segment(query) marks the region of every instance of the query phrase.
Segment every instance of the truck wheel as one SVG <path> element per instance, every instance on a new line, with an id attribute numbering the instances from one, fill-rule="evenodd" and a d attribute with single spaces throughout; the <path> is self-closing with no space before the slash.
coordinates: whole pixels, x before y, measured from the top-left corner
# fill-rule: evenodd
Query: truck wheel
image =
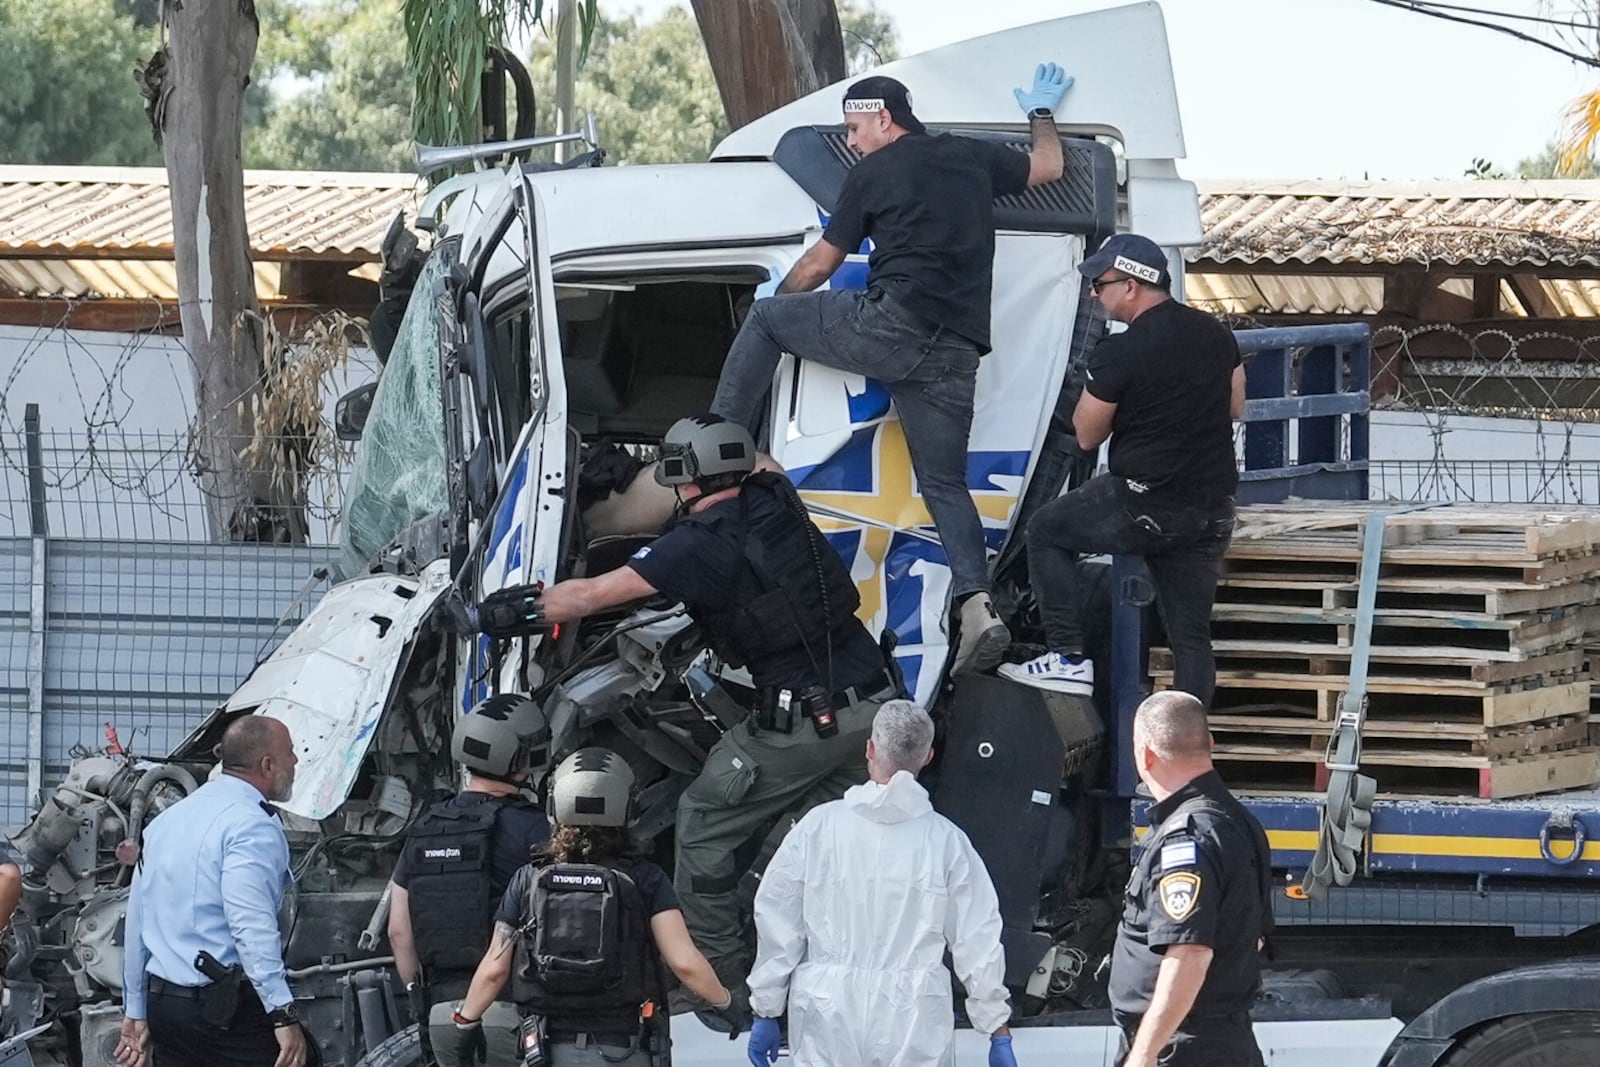
<path id="1" fill-rule="evenodd" d="M 1600 1013 L 1553 1012 L 1513 1016 L 1490 1024 L 1465 1039 L 1440 1062 L 1439 1067 L 1553 1067 L 1572 1064 L 1600 1064 Z"/>
<path id="2" fill-rule="evenodd" d="M 356 1067 L 424 1067 L 424 1058 L 418 1028 L 415 1024 L 390 1036 L 358 1061 Z"/>

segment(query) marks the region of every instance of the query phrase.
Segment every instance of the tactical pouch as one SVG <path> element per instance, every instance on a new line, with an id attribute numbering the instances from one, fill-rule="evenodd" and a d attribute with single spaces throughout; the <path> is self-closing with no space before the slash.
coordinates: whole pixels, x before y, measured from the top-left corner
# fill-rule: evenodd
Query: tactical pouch
<path id="1" fill-rule="evenodd" d="M 201 951 L 193 962 L 197 971 L 211 980 L 210 984 L 200 987 L 199 996 L 202 1018 L 210 1025 L 223 1029 L 231 1028 L 237 1014 L 240 998 L 240 984 L 243 977 L 242 965 L 224 966 L 207 951 Z"/>

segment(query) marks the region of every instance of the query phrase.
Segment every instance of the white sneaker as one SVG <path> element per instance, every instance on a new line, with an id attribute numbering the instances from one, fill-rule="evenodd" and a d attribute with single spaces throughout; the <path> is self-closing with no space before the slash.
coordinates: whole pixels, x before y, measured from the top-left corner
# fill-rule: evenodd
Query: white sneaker
<path id="1" fill-rule="evenodd" d="M 1083 696 L 1092 696 L 1094 679 L 1093 660 L 1085 658 L 1075 664 L 1056 652 L 1048 652 L 1040 656 L 1020 664 L 1004 664 L 998 668 L 999 676 L 1032 687 Z"/>

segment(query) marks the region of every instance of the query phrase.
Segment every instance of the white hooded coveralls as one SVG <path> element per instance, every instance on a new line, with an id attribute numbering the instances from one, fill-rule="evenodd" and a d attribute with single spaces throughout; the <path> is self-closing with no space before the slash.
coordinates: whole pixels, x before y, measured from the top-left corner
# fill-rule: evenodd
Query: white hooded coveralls
<path id="1" fill-rule="evenodd" d="M 749 981 L 752 1008 L 759 1017 L 779 1017 L 789 1007 L 789 1043 L 796 1067 L 931 1067 L 946 1062 L 953 1040 L 952 983 L 942 960 L 946 945 L 967 992 L 967 1014 L 974 1028 L 989 1034 L 1009 1020 L 998 902 L 989 874 L 964 832 L 933 810 L 926 791 L 909 772 L 900 771 L 886 785 L 870 782 L 850 788 L 843 799 L 814 808 L 786 836 L 762 877 L 754 905 L 759 949 Z"/>

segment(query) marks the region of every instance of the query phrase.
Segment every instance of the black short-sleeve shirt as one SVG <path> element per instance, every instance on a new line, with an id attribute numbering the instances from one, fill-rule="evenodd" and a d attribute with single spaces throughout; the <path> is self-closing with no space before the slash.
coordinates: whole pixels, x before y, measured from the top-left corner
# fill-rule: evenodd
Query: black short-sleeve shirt
<path id="1" fill-rule="evenodd" d="M 745 563 L 735 544 L 701 523 L 678 524 L 639 552 L 626 564 L 662 593 L 683 603 L 693 615 L 698 610 L 716 611 L 732 606 L 735 585 L 731 578 Z M 843 636 L 835 635 L 831 659 L 833 691 L 869 683 L 883 676 L 884 660 L 879 645 L 858 621 L 843 628 Z M 813 668 L 753 663 L 749 666 L 756 685 L 798 688 L 825 683 Z M 702 518 L 739 522 L 741 504 L 737 497 L 711 505 L 700 514 Z M 767 510 L 784 508 L 782 501 L 769 494 L 752 494 L 748 504 L 752 519 L 765 518 Z M 829 665 L 825 658 L 818 665 L 825 673 Z"/>
<path id="2" fill-rule="evenodd" d="M 1096 398 L 1116 405 L 1109 448 L 1109 468 L 1114 475 L 1144 484 L 1160 496 L 1206 503 L 1232 495 L 1238 483 L 1230 407 L 1233 370 L 1241 364 L 1239 349 L 1231 331 L 1211 315 L 1169 299 L 1139 315 L 1126 331 L 1103 339 L 1089 356 L 1085 389 Z"/>
<path id="3" fill-rule="evenodd" d="M 986 353 L 990 348 L 990 321 L 994 250 L 994 198 L 1024 192 L 1031 164 L 1028 155 L 997 143 L 950 135 L 907 134 L 861 159 L 849 172 L 823 237 L 835 247 L 853 254 L 869 236 L 874 243 L 869 259 L 868 286 L 881 288 L 922 319 L 963 335 Z"/>
<path id="4" fill-rule="evenodd" d="M 1270 851 L 1262 826 L 1226 789 L 1214 771 L 1200 776 L 1149 810 L 1151 828 L 1130 878 L 1113 954 L 1109 991 L 1113 1009 L 1138 1016 L 1148 1009 L 1160 962 L 1168 945 L 1190 944 L 1208 946 L 1215 952 L 1191 1015 L 1221 1015 L 1247 1011 L 1259 990 L 1259 943 L 1272 929 Z"/>
<path id="5" fill-rule="evenodd" d="M 535 850 L 542 848 L 550 836 L 549 820 L 541 810 L 525 800 L 503 803 L 496 816 L 490 846 L 491 896 L 499 897 L 518 870 L 528 863 Z M 462 791 L 450 800 L 451 807 L 466 808 L 492 800 L 492 795 L 479 792 Z M 410 874 L 408 860 L 409 850 L 403 850 L 392 874 L 395 885 L 409 889 Z"/>
<path id="6" fill-rule="evenodd" d="M 679 901 L 670 880 L 659 866 L 647 860 L 636 860 L 625 863 L 618 863 L 615 868 L 630 877 L 639 891 L 649 917 L 668 911 L 680 909 Z M 517 871 L 505 892 L 493 920 L 519 929 L 527 922 L 529 897 L 532 881 L 540 867 L 530 864 Z"/>

